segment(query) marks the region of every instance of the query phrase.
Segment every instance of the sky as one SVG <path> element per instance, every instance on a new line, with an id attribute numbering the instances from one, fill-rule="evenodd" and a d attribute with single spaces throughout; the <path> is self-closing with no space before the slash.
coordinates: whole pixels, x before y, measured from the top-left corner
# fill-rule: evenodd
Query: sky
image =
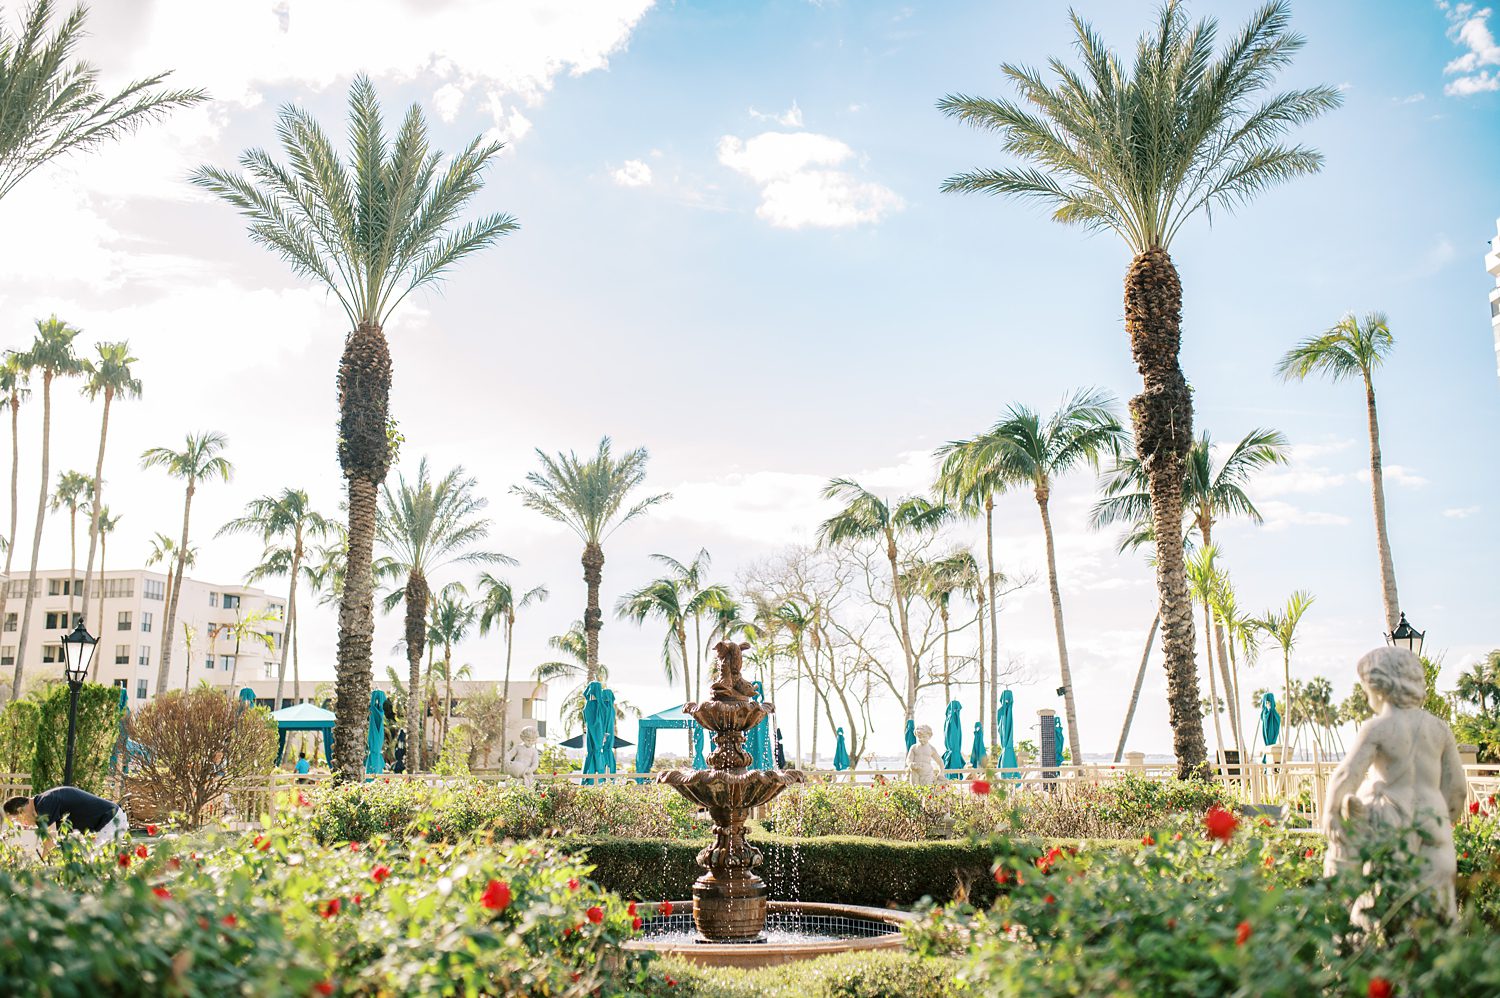
<path id="1" fill-rule="evenodd" d="M 508 489 L 537 465 L 534 449 L 592 451 L 601 436 L 651 452 L 647 488 L 674 498 L 612 536 L 606 549 L 604 605 L 655 576 L 654 552 L 685 560 L 706 546 L 720 582 L 789 545 L 814 542 L 826 480 L 844 475 L 892 497 L 930 487 L 934 447 L 985 429 L 1013 402 L 1047 410 L 1078 387 L 1097 386 L 1124 400 L 1139 389 L 1122 323 L 1123 241 L 1060 226 L 1025 204 L 939 193 L 945 176 L 1007 161 L 995 138 L 948 121 L 933 106 L 947 92 L 1011 96 L 999 65 L 1072 58 L 1065 6 L 1051 3 L 658 2 L 225 0 L 210 17 L 192 0 L 115 0 L 94 9 L 82 49 L 108 86 L 170 68 L 174 85 L 205 87 L 215 100 L 101 150 L 48 167 L 0 204 L 0 345 L 20 349 L 52 312 L 85 330 L 80 342 L 129 339 L 146 393 L 112 411 L 105 501 L 124 518 L 109 547 L 112 566 L 141 563 L 153 533 L 178 531 L 181 494 L 160 472 L 139 469 L 140 451 L 207 429 L 227 433 L 234 481 L 203 486 L 192 508 L 202 580 L 237 581 L 259 553 L 254 540 L 210 537 L 251 498 L 295 485 L 331 515 L 340 503 L 334 377 L 346 325 L 334 301 L 249 240 L 236 214 L 186 183 L 199 164 L 232 165 L 244 148 L 275 145 L 275 109 L 294 101 L 341 135 L 349 80 L 368 72 L 393 119 L 412 101 L 427 108 L 438 147 L 454 151 L 480 133 L 507 143 L 473 209 L 514 213 L 522 228 L 400 308 L 387 325 L 395 363 L 392 409 L 405 437 L 401 469 L 466 467 L 490 501 L 493 547 L 518 559 L 516 586 L 547 585 L 552 598 L 517 622 L 516 674 L 549 657 L 545 641 L 582 615 L 584 591 L 575 538 L 522 507 Z M 1292 661 L 1295 676 L 1327 675 L 1342 698 L 1382 629 L 1363 399 L 1355 384 L 1282 383 L 1272 372 L 1283 351 L 1352 311 L 1386 311 L 1398 346 L 1377 381 L 1391 538 L 1403 607 L 1453 674 L 1500 643 L 1495 583 L 1500 407 L 1482 261 L 1500 211 L 1500 15 L 1471 3 L 1297 3 L 1293 25 L 1308 39 L 1282 86 L 1338 85 L 1346 104 L 1295 136 L 1327 154 L 1323 173 L 1268 192 L 1242 211 L 1192 221 L 1171 248 L 1184 284 L 1182 363 L 1194 390 L 1196 427 L 1225 442 L 1266 426 L 1290 437 L 1294 460 L 1253 482 L 1265 524 L 1224 523 L 1215 536 L 1245 606 L 1270 609 L 1299 588 L 1317 595 Z M 1052 513 L 1085 753 L 1112 750 L 1155 604 L 1150 568 L 1086 524 L 1095 478 L 1084 470 L 1057 484 Z M 1015 688 L 1023 735 L 1055 697 L 1057 661 L 1036 503 L 1021 491 L 999 501 L 996 550 L 1002 569 L 1043 580 L 1009 598 L 1001 614 L 1002 657 L 1030 675 Z M 661 677 L 659 630 L 607 618 L 602 646 L 620 696 L 652 711 L 682 702 Z M 55 401 L 52 469 L 92 469 L 99 411 L 66 387 Z M 1159 651 L 1150 669 L 1129 747 L 1157 754 L 1171 747 Z M 1078 3 L 1112 46 L 1128 50 L 1154 15 L 1151 2 Z M 335 615 L 303 598 L 303 675 L 332 676 Z M 34 513 L 39 405 L 22 409 L 21 523 Z M 499 678 L 503 647 L 493 635 L 456 651 L 480 678 Z M 399 614 L 378 621 L 375 670 L 402 663 Z M 877 752 L 899 753 L 900 710 L 886 697 L 877 705 Z M 49 518 L 42 564 L 67 564 L 66 518 Z M 1238 0 L 1190 6 L 1236 30 L 1254 6 Z M 1269 650 L 1241 684 L 1274 683 L 1280 664 Z M 918 720 L 941 726 L 941 693 L 923 699 Z M 944 541 L 978 543 L 978 527 L 961 524 Z M 471 581 L 470 570 L 452 569 L 434 582 Z"/>

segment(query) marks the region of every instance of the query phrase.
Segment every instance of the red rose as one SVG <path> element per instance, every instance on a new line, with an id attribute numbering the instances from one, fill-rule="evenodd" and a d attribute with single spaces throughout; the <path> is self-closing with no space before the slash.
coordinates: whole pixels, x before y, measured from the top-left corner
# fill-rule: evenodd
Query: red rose
<path id="1" fill-rule="evenodd" d="M 1220 841 L 1227 842 L 1233 835 L 1238 824 L 1238 820 L 1234 814 L 1216 806 L 1209 809 L 1204 818 L 1204 824 L 1210 836 Z"/>
<path id="2" fill-rule="evenodd" d="M 627 904 L 627 913 L 633 916 L 637 915 L 637 902 L 633 900 Z"/>
<path id="3" fill-rule="evenodd" d="M 567 885 L 570 891 L 577 891 L 581 885 L 579 879 L 570 877 L 567 883 Z"/>
<path id="4" fill-rule="evenodd" d="M 353 897 L 353 903 L 357 905 L 357 906 L 362 904 L 362 895 L 357 893 Z"/>
<path id="5" fill-rule="evenodd" d="M 1476 800 L 1469 803 L 1468 810 L 1471 815 L 1478 815 L 1480 811 L 1480 802 Z"/>
<path id="6" fill-rule="evenodd" d="M 158 834 L 159 829 L 157 825 L 153 824 L 148 824 L 144 827 L 148 836 L 154 836 Z"/>
<path id="7" fill-rule="evenodd" d="M 1314 848 L 1309 847 L 1304 853 L 1304 858 L 1311 859 L 1315 857 L 1316 852 Z"/>
<path id="8" fill-rule="evenodd" d="M 604 913 L 600 906 L 596 905 L 590 907 L 585 914 L 588 921 L 594 924 L 599 924 L 603 921 Z"/>
<path id="9" fill-rule="evenodd" d="M 1045 904 L 1051 905 L 1055 903 L 1055 896 L 1049 893 L 1045 896 L 1044 901 Z"/>
<path id="10" fill-rule="evenodd" d="M 142 859 L 148 858 L 149 854 L 148 846 L 141 844 L 135 850 L 135 855 Z"/>
<path id="11" fill-rule="evenodd" d="M 271 843 L 268 837 L 260 835 L 256 835 L 252 843 L 257 850 L 263 852 L 269 850 Z"/>
<path id="12" fill-rule="evenodd" d="M 672 914 L 673 908 L 673 903 L 669 900 L 661 902 L 659 909 L 660 914 L 664 917 L 668 917 Z"/>
<path id="13" fill-rule="evenodd" d="M 349 847 L 349 851 L 354 852 L 360 851 L 360 844 L 357 842 L 350 842 Z"/>
<path id="14" fill-rule="evenodd" d="M 341 900 L 338 898 L 332 898 L 326 902 L 321 911 L 322 917 L 326 919 L 338 915 L 341 909 Z"/>
<path id="15" fill-rule="evenodd" d="M 1367 989 L 1367 998 L 1391 998 L 1394 992 L 1393 986 L 1388 979 L 1381 977 L 1375 977 L 1370 980 Z"/>
<path id="16" fill-rule="evenodd" d="M 981 779 L 974 779 L 971 783 L 971 788 L 972 792 L 978 795 L 988 795 L 991 790 L 991 785 L 987 780 Z"/>
<path id="17" fill-rule="evenodd" d="M 375 884 L 381 884 L 390 874 L 390 868 L 382 864 L 376 866 L 371 873 L 371 878 Z"/>
<path id="18" fill-rule="evenodd" d="M 635 931 L 640 931 L 642 927 L 643 923 L 642 919 L 637 916 L 632 919 L 632 929 Z"/>
<path id="19" fill-rule="evenodd" d="M 507 883 L 499 880 L 490 880 L 485 890 L 481 896 L 481 902 L 485 908 L 497 912 L 504 911 L 512 901 L 512 893 Z"/>
<path id="20" fill-rule="evenodd" d="M 1154 837 L 1148 834 L 1143 837 L 1142 842 L 1143 846 L 1152 846 L 1156 843 Z"/>
<path id="21" fill-rule="evenodd" d="M 665 977 L 665 984 L 669 987 L 675 987 L 678 982 L 669 975 Z"/>
<path id="22" fill-rule="evenodd" d="M 153 887 L 153 894 L 160 899 L 170 899 L 172 895 L 169 889 L 161 886 Z"/>
<path id="23" fill-rule="evenodd" d="M 318 994 L 326 996 L 334 994 L 335 986 L 331 980 L 323 980 L 314 985 L 314 989 Z"/>
<path id="24" fill-rule="evenodd" d="M 180 859 L 176 857 L 172 857 L 167 862 L 167 868 L 172 871 L 178 871 L 181 867 L 181 863 Z"/>
<path id="25" fill-rule="evenodd" d="M 1237 926 L 1236 937 L 1236 944 L 1241 946 L 1245 944 L 1252 935 L 1252 927 L 1248 921 L 1243 921 Z"/>
<path id="26" fill-rule="evenodd" d="M 300 807 L 309 807 L 311 802 L 300 790 L 297 796 L 297 805 Z"/>
<path id="27" fill-rule="evenodd" d="M 236 914 L 231 913 L 223 917 L 222 922 L 223 925 L 229 928 L 233 928 L 237 926 L 238 922 Z"/>
<path id="28" fill-rule="evenodd" d="M 129 867 L 131 860 L 130 854 L 127 852 L 123 852 L 119 854 L 118 861 L 118 865 L 123 869 Z"/>

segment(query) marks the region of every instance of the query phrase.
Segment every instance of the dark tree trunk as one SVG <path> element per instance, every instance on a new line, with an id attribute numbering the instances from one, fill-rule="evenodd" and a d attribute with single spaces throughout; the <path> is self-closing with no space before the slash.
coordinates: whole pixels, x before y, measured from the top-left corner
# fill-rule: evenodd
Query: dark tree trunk
<path id="1" fill-rule="evenodd" d="M 603 615 L 600 605 L 600 589 L 602 581 L 602 567 L 605 560 L 602 546 L 591 542 L 586 545 L 582 558 L 587 592 L 587 600 L 584 618 L 584 627 L 586 643 L 586 683 L 598 680 L 599 656 L 599 635 L 602 628 Z"/>
<path id="2" fill-rule="evenodd" d="M 348 542 L 345 583 L 339 611 L 336 724 L 334 735 L 334 770 L 342 780 L 362 780 L 367 749 L 368 704 L 372 679 L 373 595 L 372 565 L 378 491 L 388 472 L 391 456 L 389 437 L 389 396 L 391 380 L 391 360 L 386 340 L 378 324 L 363 323 L 348 337 L 338 373 L 338 395 L 340 414 L 338 451 L 348 490 Z"/>
<path id="3" fill-rule="evenodd" d="M 1185 777 L 1204 772 L 1207 759 L 1195 662 L 1193 609 L 1187 582 L 1182 537 L 1182 491 L 1185 459 L 1192 442 L 1192 395 L 1179 364 L 1181 287 L 1177 271 L 1165 249 L 1152 248 L 1134 258 L 1125 282 L 1125 321 L 1135 361 L 1144 381 L 1143 391 L 1130 402 L 1137 454 L 1147 474 L 1157 551 L 1157 579 L 1163 648 L 1166 662 L 1168 701 L 1179 775 Z"/>
<path id="4" fill-rule="evenodd" d="M 414 691 L 420 688 L 422 677 L 422 658 L 425 648 L 427 625 L 427 614 L 430 592 L 424 573 L 415 569 L 410 573 L 406 584 L 404 634 L 407 650 L 409 692 L 407 718 L 407 767 L 409 772 L 420 772 L 422 761 L 422 740 L 425 735 L 424 710 L 416 709 L 417 701 Z"/>

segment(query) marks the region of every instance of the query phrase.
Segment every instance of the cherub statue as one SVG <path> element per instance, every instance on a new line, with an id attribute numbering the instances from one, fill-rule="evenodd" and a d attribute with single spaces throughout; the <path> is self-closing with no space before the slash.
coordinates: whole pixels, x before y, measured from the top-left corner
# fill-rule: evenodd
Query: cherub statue
<path id="1" fill-rule="evenodd" d="M 712 684 L 713 699 L 724 701 L 742 701 L 752 699 L 755 692 L 753 684 L 742 676 L 742 652 L 749 649 L 750 644 L 722 641 L 715 645 L 719 671 L 717 679 Z"/>
<path id="2" fill-rule="evenodd" d="M 917 741 L 908 752 L 907 761 L 908 774 L 910 782 L 917 785 L 931 785 L 939 783 L 944 769 L 942 755 L 930 743 L 933 733 L 932 728 L 927 725 L 919 725 L 915 730 Z"/>
<path id="3" fill-rule="evenodd" d="M 540 761 L 540 752 L 536 749 L 537 730 L 529 725 L 522 728 L 519 734 L 520 743 L 512 748 L 504 762 L 504 771 L 509 775 L 521 779 L 524 785 L 531 786 Z"/>
<path id="4" fill-rule="evenodd" d="M 1426 675 L 1419 657 L 1405 649 L 1384 646 L 1366 654 L 1357 664 L 1358 677 L 1375 714 L 1359 728 L 1347 755 L 1332 775 L 1323 812 L 1323 828 L 1329 843 L 1325 856 L 1325 876 L 1358 864 L 1360 844 L 1365 837 L 1393 830 L 1406 832 L 1407 846 L 1421 862 L 1418 886 L 1427 891 L 1450 916 L 1456 916 L 1455 895 L 1456 860 L 1451 824 L 1463 814 L 1467 784 L 1454 737 L 1447 724 L 1421 707 L 1426 695 Z M 1356 900 L 1351 911 L 1356 923 L 1370 929 L 1379 919 L 1371 910 L 1376 898 L 1366 895 Z"/>

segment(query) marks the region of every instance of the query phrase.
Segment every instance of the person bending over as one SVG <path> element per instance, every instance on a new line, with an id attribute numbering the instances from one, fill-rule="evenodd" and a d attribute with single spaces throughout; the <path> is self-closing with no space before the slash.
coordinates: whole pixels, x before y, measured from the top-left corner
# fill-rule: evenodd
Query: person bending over
<path id="1" fill-rule="evenodd" d="M 82 834 L 92 835 L 94 846 L 102 846 L 128 836 L 128 821 L 125 811 L 116 803 L 71 786 L 59 786 L 31 797 L 15 795 L 4 802 L 3 809 L 6 818 L 23 826 L 55 830 L 65 825 Z M 56 840 L 54 836 L 48 838 L 43 847 L 43 856 L 55 848 Z"/>

